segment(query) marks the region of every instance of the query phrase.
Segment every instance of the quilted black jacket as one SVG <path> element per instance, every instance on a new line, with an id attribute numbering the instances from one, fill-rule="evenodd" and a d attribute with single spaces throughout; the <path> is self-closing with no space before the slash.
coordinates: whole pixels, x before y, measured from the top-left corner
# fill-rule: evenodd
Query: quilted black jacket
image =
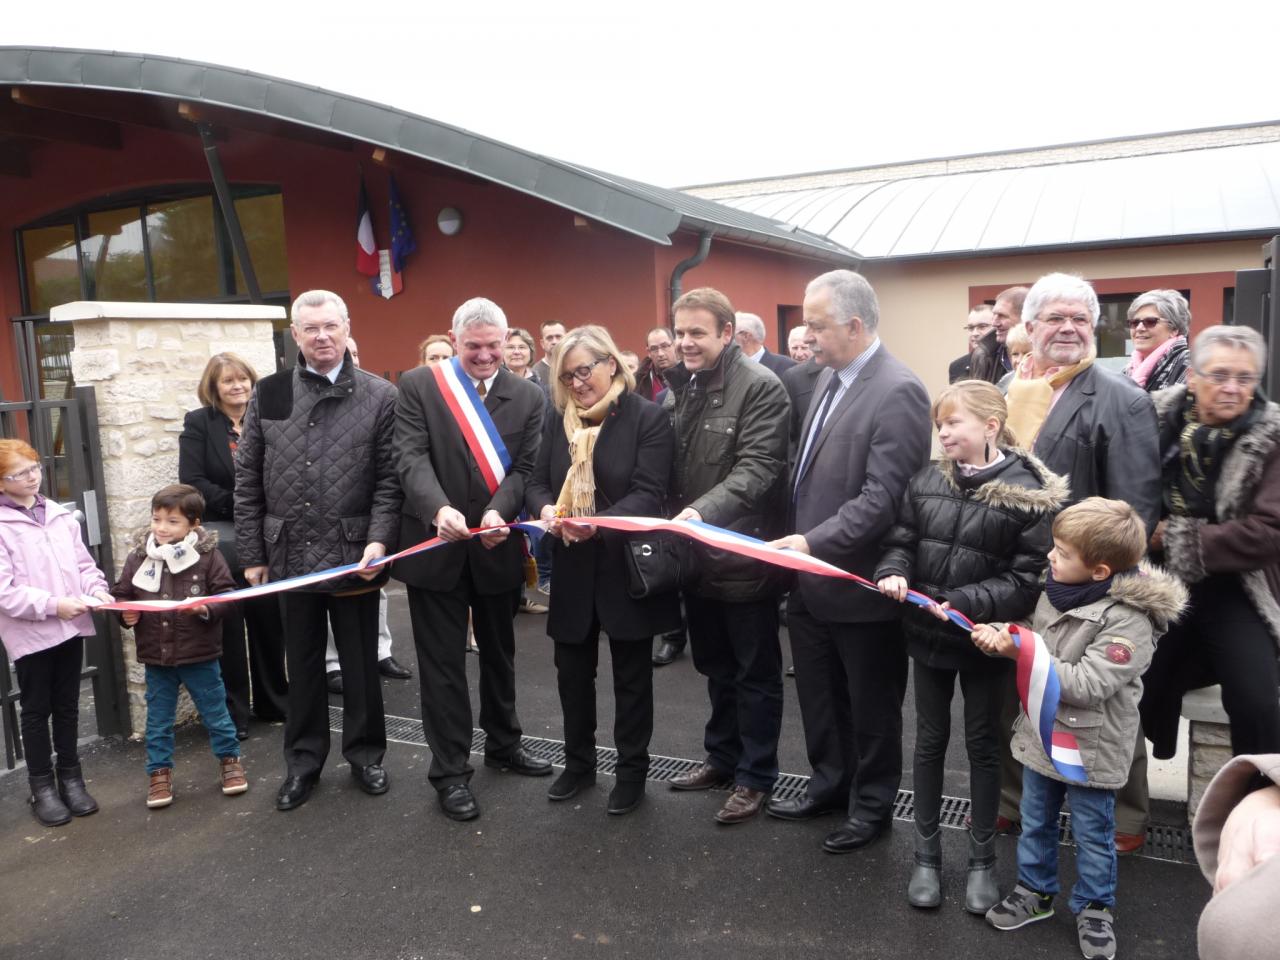
<path id="1" fill-rule="evenodd" d="M 395 549 L 402 497 L 392 450 L 396 387 L 380 377 L 354 367 L 348 353 L 335 383 L 306 370 L 301 355 L 294 368 L 265 377 L 257 385 L 247 411 L 236 455 L 235 518 L 238 553 L 243 567 L 267 564 L 271 581 L 359 561 L 368 542 L 381 542 L 391 551 Z M 366 582 L 349 576 L 313 585 L 310 591 L 335 592 L 369 586 Z"/>
<path id="2" fill-rule="evenodd" d="M 960 475 L 950 460 L 939 460 L 915 474 L 909 483 L 896 522 L 885 540 L 886 550 L 875 572 L 875 581 L 894 575 L 904 576 L 914 589 L 952 605 L 978 623 L 1015 621 L 1029 615 L 1035 607 L 1052 542 L 1052 521 L 1069 496 L 1066 482 L 1031 454 L 1009 448 L 1002 463 L 974 478 Z M 912 605 L 903 619 L 909 654 L 927 666 L 952 669 L 996 663 L 976 649 L 966 632 Z"/>

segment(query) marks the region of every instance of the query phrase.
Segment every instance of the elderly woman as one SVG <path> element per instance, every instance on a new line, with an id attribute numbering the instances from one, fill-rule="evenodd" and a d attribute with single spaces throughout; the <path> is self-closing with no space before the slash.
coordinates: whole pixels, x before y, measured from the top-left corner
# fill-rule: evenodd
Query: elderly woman
<path id="1" fill-rule="evenodd" d="M 1127 312 L 1127 321 L 1134 348 L 1124 374 L 1149 393 L 1186 382 L 1188 362 L 1188 347 L 1186 338 L 1190 328 L 1191 316 L 1187 300 L 1176 290 L 1158 289 L 1142 294 L 1133 301 Z"/>
<path id="2" fill-rule="evenodd" d="M 535 468 L 528 484 L 526 502 L 529 513 L 549 522 L 553 560 L 548 634 L 554 641 L 558 686 L 564 716 L 566 768 L 547 793 L 553 802 L 570 799 L 595 781 L 596 677 L 600 631 L 609 635 L 615 702 L 614 741 L 618 751 L 617 782 L 608 799 L 608 814 L 630 813 L 643 799 L 653 718 L 651 644 L 653 635 L 677 629 L 681 620 L 675 593 L 636 600 L 629 595 L 625 535 L 572 520 L 576 517 L 619 515 L 657 516 L 663 514 L 674 450 L 674 433 L 662 409 L 635 394 L 633 378 L 608 332 L 597 325 L 572 329 L 558 345 L 551 359 L 553 403 L 560 416 L 549 417 Z"/>
<path id="3" fill-rule="evenodd" d="M 219 353 L 208 361 L 196 391 L 203 406 L 187 413 L 179 440 L 179 481 L 194 486 L 205 498 L 206 508 L 203 525 L 219 534 L 219 545 L 239 587 L 247 586 L 234 550 L 233 499 L 235 483 L 234 457 L 244 416 L 258 375 L 247 363 L 233 353 Z M 277 597 L 265 597 L 247 601 L 242 610 L 223 618 L 223 650 L 221 665 L 230 713 L 240 739 L 246 739 L 251 710 L 258 719 L 276 723 L 284 719 L 287 693 L 281 625 Z M 248 627 L 249 658 L 245 649 L 245 623 Z"/>
<path id="4" fill-rule="evenodd" d="M 1280 409 L 1256 390 L 1265 367 L 1266 345 L 1257 331 L 1241 326 L 1213 326 L 1201 332 L 1194 343 L 1186 386 L 1173 387 L 1156 395 L 1164 460 L 1164 515 L 1152 539 L 1152 549 L 1162 551 L 1165 568 L 1190 586 L 1191 610 L 1159 643 L 1146 680 L 1141 706 L 1145 735 L 1154 742 L 1154 755 L 1163 758 L 1174 755 L 1181 697 L 1188 690 L 1220 682 L 1224 707 L 1229 718 L 1232 754 L 1280 753 L 1280 674 L 1276 654 L 1280 641 Z"/>
<path id="5" fill-rule="evenodd" d="M 504 348 L 504 362 L 508 370 L 520 378 L 532 380 L 537 383 L 542 382 L 533 369 L 534 341 L 531 335 L 526 329 L 516 327 L 508 330 Z"/>

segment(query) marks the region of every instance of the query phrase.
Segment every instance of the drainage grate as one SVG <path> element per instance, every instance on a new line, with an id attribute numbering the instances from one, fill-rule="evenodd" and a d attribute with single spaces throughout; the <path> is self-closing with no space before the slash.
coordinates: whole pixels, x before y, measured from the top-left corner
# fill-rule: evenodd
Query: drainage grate
<path id="1" fill-rule="evenodd" d="M 1188 864 L 1196 863 L 1190 832 L 1187 828 L 1153 824 L 1148 829 L 1145 844 L 1139 857 Z M 412 718 L 386 716 L 387 740 L 417 746 L 426 746 L 422 723 Z M 700 761 L 662 756 L 651 756 L 647 780 L 651 782 L 667 782 L 697 766 Z M 525 736 L 522 743 L 530 755 L 563 767 L 565 758 L 563 741 Z M 964 819 L 970 813 L 970 799 L 943 796 L 939 825 L 954 829 L 965 829 Z M 773 796 L 784 799 L 795 799 L 804 795 L 810 778 L 802 775 L 783 773 L 774 784 Z M 914 798 L 912 790 L 899 790 L 893 808 L 893 819 L 910 822 L 914 815 Z M 616 771 L 617 753 L 613 748 L 597 747 L 597 772 L 611 776 Z M 1059 842 L 1063 845 L 1075 845 L 1070 830 L 1070 814 L 1063 812 L 1059 821 Z M 486 734 L 477 728 L 473 733 L 471 754 L 483 755 Z M 342 708 L 329 706 L 330 730 L 342 732 Z"/>

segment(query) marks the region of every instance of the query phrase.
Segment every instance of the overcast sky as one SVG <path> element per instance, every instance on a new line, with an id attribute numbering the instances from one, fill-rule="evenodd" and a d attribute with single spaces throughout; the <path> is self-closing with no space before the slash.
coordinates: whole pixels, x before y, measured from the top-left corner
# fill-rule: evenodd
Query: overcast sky
<path id="1" fill-rule="evenodd" d="M 393 105 L 528 149 L 667 187 L 1181 129 L 1280 119 L 1276 63 L 1280 58 L 1280 5 L 1262 0 L 1217 0 L 1213 4 L 1104 2 L 935 4 L 890 2 L 870 13 L 866 3 L 829 4 L 795 0 L 765 4 L 654 0 L 642 4 L 484 0 L 475 12 L 433 13 L 429 2 L 351 0 L 302 4 L 220 0 L 201 4 L 64 0 L 6 5 L 0 44 L 95 48 L 167 55 L 250 69 Z"/>

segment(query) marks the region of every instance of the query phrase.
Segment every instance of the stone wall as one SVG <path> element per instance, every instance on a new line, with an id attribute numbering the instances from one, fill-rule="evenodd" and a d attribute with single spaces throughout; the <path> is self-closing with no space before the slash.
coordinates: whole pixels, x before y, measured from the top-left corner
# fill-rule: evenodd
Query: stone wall
<path id="1" fill-rule="evenodd" d="M 200 406 L 196 387 L 209 358 L 220 352 L 235 352 L 262 375 L 275 371 L 272 322 L 285 316 L 283 308 L 262 306 L 142 303 L 78 302 L 53 308 L 50 319 L 74 324 L 75 346 L 70 360 L 77 385 L 94 385 L 97 402 L 110 542 L 117 569 L 107 573 L 114 578 L 120 571 L 132 533 L 150 523 L 150 499 L 156 490 L 178 480 L 178 441 L 185 413 Z M 134 735 L 140 735 L 145 727 L 144 673 L 135 658 L 132 631 L 124 630 L 124 656 L 129 678 L 130 711 Z"/>
<path id="2" fill-rule="evenodd" d="M 1188 777 L 1188 821 L 1192 820 L 1209 782 L 1231 757 L 1229 721 L 1221 703 L 1221 689 L 1217 685 L 1188 692 L 1183 698 L 1182 713 L 1190 722 Z"/>

